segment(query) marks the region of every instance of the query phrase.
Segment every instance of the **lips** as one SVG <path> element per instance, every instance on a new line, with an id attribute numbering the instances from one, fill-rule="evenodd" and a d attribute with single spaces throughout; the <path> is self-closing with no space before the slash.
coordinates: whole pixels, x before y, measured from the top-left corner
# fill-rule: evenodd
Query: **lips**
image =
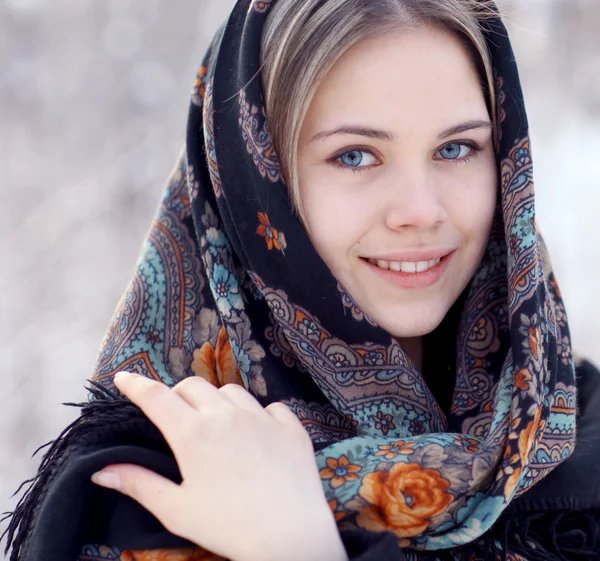
<path id="1" fill-rule="evenodd" d="M 400 288 L 423 288 L 436 284 L 448 267 L 454 255 L 454 250 L 431 250 L 426 251 L 398 254 L 390 254 L 383 256 L 365 258 L 361 259 L 367 266 L 372 271 L 381 279 L 391 283 Z"/>
<path id="2" fill-rule="evenodd" d="M 389 269 L 393 271 L 407 273 L 421 273 L 433 268 L 441 261 L 441 258 L 414 262 L 412 261 L 396 261 L 376 260 L 372 258 L 367 260 L 373 265 L 385 270 Z"/>
<path id="3" fill-rule="evenodd" d="M 407 250 L 400 252 L 396 252 L 384 253 L 365 256 L 361 258 L 368 260 L 373 259 L 377 261 L 400 262 L 421 262 L 434 260 L 443 258 L 453 252 L 457 248 L 453 247 L 447 247 L 445 248 L 434 248 L 418 250 Z"/>

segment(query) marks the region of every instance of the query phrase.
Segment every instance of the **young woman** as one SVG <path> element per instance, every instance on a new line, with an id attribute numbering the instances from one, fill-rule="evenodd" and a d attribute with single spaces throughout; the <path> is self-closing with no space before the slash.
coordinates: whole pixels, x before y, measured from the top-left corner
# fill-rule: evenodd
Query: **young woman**
<path id="1" fill-rule="evenodd" d="M 586 362 L 578 366 L 579 404 L 576 408 L 576 372 L 560 293 L 536 228 L 531 158 L 526 118 L 514 59 L 505 30 L 492 3 L 473 0 L 240 0 L 212 43 L 193 89 L 186 148 L 169 182 L 133 278 L 104 342 L 91 388 L 92 399 L 44 457 L 39 474 L 12 517 L 8 532 L 13 560 L 209 560 L 358 560 L 599 559 L 600 546 L 600 478 L 594 474 L 594 445 L 600 438 L 598 372 Z"/>

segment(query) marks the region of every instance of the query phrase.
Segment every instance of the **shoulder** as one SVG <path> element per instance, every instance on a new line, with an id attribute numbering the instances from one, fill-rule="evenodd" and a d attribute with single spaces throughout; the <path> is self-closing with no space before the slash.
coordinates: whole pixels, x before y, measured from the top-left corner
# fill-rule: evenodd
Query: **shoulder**
<path id="1" fill-rule="evenodd" d="M 600 372 L 591 362 L 581 360 L 576 369 L 577 395 L 577 417 L 575 450 L 568 459 L 549 475 L 551 483 L 555 486 L 562 486 L 577 498 L 582 507 L 595 508 L 600 508 L 600 471 L 596 469 L 600 455 Z"/>
<path id="2" fill-rule="evenodd" d="M 596 469 L 600 454 L 600 371 L 588 361 L 581 361 L 576 368 L 577 394 L 576 442 L 573 454 L 530 490 L 511 503 L 511 510 L 522 511 L 543 511 L 547 510 L 600 508 L 600 471 Z"/>
<path id="3" fill-rule="evenodd" d="M 532 547 L 548 556 L 543 559 L 568 559 L 567 554 L 575 549 L 588 560 L 600 560 L 600 477 L 600 471 L 597 467 L 600 456 L 600 371 L 588 361 L 581 361 L 576 367 L 577 394 L 576 448 L 571 456 L 528 491 L 510 503 L 505 512 L 489 533 L 510 546 L 508 550 L 520 553 L 526 558 Z M 558 554 L 565 557 L 554 557 Z"/>
<path id="4" fill-rule="evenodd" d="M 580 428 L 583 420 L 586 424 L 593 418 L 600 416 L 600 372 L 597 367 L 587 360 L 581 360 L 576 367 L 576 373 L 578 397 L 578 413 Z"/>

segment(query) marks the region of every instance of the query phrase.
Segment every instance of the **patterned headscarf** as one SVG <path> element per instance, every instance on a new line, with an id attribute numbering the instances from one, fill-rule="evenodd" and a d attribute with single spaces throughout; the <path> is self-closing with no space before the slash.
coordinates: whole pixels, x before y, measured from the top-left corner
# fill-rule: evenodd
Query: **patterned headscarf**
<path id="1" fill-rule="evenodd" d="M 420 372 L 392 336 L 374 324 L 353 301 L 320 258 L 291 206 L 265 115 L 259 70 L 261 33 L 272 1 L 239 0 L 224 28 L 217 34 L 199 71 L 191 99 L 186 147 L 171 177 L 131 281 L 103 343 L 93 380 L 110 387 L 115 371 L 136 371 L 172 386 L 188 376 L 202 376 L 218 386 L 231 382 L 241 384 L 264 405 L 281 400 L 297 415 L 312 438 L 325 492 L 340 527 L 396 532 L 409 560 L 422 558 L 422 551 L 446 549 L 475 541 L 491 527 L 511 501 L 531 487 L 571 454 L 575 439 L 575 375 L 564 308 L 536 228 L 531 155 L 527 121 L 514 56 L 501 19 L 487 21 L 485 32 L 494 65 L 499 145 L 497 157 L 501 192 L 486 253 L 470 284 L 457 331 L 456 383 L 449 417 L 444 414 Z"/>

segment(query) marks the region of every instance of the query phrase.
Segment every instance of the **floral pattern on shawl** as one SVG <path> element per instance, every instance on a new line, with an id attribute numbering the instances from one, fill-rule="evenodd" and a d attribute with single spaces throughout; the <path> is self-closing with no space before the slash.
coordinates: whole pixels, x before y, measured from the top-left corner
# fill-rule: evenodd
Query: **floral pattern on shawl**
<path id="1" fill-rule="evenodd" d="M 418 536 L 428 527 L 433 517 L 440 514 L 453 500 L 452 494 L 448 493 L 449 482 L 443 478 L 437 470 L 424 469 L 417 463 L 397 463 L 388 471 L 384 470 L 371 472 L 364 477 L 359 494 L 370 506 L 361 510 L 356 519 L 358 526 L 373 531 L 392 531 L 403 537 Z"/>

